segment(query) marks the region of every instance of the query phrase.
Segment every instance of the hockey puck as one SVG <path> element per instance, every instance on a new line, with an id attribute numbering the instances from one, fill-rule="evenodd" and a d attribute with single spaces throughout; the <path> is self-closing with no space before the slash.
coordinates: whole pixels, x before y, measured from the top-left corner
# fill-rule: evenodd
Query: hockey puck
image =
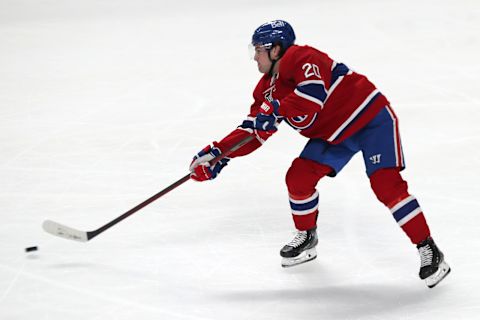
<path id="1" fill-rule="evenodd" d="M 25 248 L 25 252 L 30 252 L 37 251 L 38 249 L 38 247 L 36 246 L 31 246 L 33 247 L 29 247 Z"/>

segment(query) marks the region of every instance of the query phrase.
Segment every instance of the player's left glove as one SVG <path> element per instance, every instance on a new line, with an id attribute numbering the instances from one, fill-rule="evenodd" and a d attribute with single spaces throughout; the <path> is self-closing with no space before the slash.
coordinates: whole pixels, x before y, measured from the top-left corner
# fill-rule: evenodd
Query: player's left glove
<path id="1" fill-rule="evenodd" d="M 196 155 L 194 157 L 190 165 L 191 178 L 196 181 L 200 181 L 211 180 L 217 177 L 220 172 L 227 164 L 230 158 L 226 157 L 218 162 L 211 166 L 209 162 L 213 159 L 221 154 L 221 151 L 214 143 L 212 147 L 209 145 L 203 149 Z"/>
<path id="2" fill-rule="evenodd" d="M 281 103 L 277 100 L 270 101 L 264 101 L 260 107 L 260 114 L 259 112 L 254 120 L 253 126 L 256 130 L 261 131 L 273 132 L 277 130 L 277 126 L 283 117 L 278 114 L 278 110 Z"/>

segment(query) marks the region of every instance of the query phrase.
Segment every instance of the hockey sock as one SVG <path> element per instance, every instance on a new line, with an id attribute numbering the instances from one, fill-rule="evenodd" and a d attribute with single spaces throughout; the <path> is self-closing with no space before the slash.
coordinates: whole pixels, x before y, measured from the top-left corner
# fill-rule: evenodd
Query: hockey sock
<path id="1" fill-rule="evenodd" d="M 295 227 L 299 230 L 303 231 L 308 230 L 316 226 L 316 221 L 318 214 L 318 203 L 319 195 L 315 188 L 319 180 L 328 174 L 333 170 L 330 167 L 323 165 L 311 160 L 300 158 L 296 158 L 289 169 L 286 176 L 286 183 L 288 188 L 290 204 Z"/>
<path id="2" fill-rule="evenodd" d="M 394 218 L 402 229 L 410 239 L 413 244 L 418 244 L 430 236 L 430 231 L 421 208 L 416 198 L 411 195 L 409 195 L 402 199 L 395 204 L 388 206 Z"/>
<path id="3" fill-rule="evenodd" d="M 308 230 L 316 226 L 316 221 L 318 213 L 318 208 L 319 196 L 318 191 L 314 191 L 316 192 L 310 196 L 306 198 L 302 198 L 294 197 L 291 194 L 289 198 L 292 212 L 292 215 L 296 229 L 302 231 Z"/>
<path id="4" fill-rule="evenodd" d="M 416 198 L 408 193 L 408 187 L 407 182 L 403 180 L 397 168 L 381 169 L 370 176 L 370 180 L 372 189 L 380 201 L 389 208 L 394 218 L 402 229 L 410 239 L 412 243 L 417 244 L 424 240 L 430 235 L 430 231 L 421 208 Z"/>

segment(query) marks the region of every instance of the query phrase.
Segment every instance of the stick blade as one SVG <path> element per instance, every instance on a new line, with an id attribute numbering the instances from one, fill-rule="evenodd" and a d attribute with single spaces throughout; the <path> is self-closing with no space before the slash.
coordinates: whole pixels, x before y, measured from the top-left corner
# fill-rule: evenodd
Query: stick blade
<path id="1" fill-rule="evenodd" d="M 42 225 L 44 231 L 53 235 L 67 239 L 82 242 L 86 242 L 89 240 L 88 237 L 87 232 L 81 231 L 61 224 L 50 220 L 45 220 Z"/>

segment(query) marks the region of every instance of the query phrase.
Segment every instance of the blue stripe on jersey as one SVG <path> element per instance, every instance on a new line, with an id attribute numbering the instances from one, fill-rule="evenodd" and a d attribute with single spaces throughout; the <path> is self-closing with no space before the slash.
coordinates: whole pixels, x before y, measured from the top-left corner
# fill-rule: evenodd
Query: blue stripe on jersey
<path id="1" fill-rule="evenodd" d="M 350 71 L 348 67 L 344 64 L 342 63 L 338 63 L 334 68 L 331 73 L 331 86 L 337 81 L 340 76 L 344 76 Z"/>
<path id="2" fill-rule="evenodd" d="M 420 207 L 419 204 L 415 198 L 413 198 L 413 199 L 401 207 L 396 210 L 393 214 L 394 218 L 398 222 L 411 213 L 416 209 Z"/>
<path id="3" fill-rule="evenodd" d="M 307 83 L 305 84 L 300 84 L 296 89 L 302 93 L 312 97 L 319 100 L 323 103 L 327 97 L 327 93 L 325 89 L 324 85 L 323 85 L 319 83 Z"/>
<path id="4" fill-rule="evenodd" d="M 313 200 L 306 203 L 300 204 L 295 203 L 291 201 L 290 202 L 291 209 L 294 211 L 308 211 L 314 208 L 318 205 L 319 201 L 319 197 L 318 196 L 313 199 Z"/>

